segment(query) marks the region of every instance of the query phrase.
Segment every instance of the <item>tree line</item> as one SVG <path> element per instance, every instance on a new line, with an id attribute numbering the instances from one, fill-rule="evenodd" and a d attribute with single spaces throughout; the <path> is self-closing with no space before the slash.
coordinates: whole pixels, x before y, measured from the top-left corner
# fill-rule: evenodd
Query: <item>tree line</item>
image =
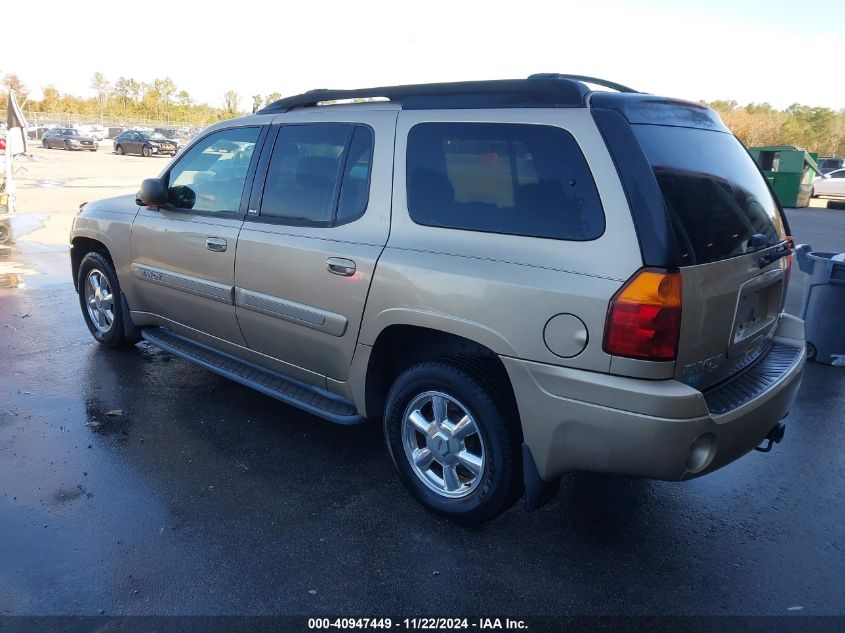
<path id="1" fill-rule="evenodd" d="M 241 109 L 242 96 L 234 90 L 227 90 L 221 97 L 221 105 L 217 107 L 204 103 L 197 103 L 187 91 L 178 87 L 170 77 L 145 82 L 122 76 L 110 81 L 102 72 L 96 72 L 92 75 L 90 86 L 96 95 L 92 97 L 83 97 L 61 92 L 52 85 L 44 86 L 41 100 L 29 99 L 30 91 L 18 75 L 12 73 L 2 74 L 2 84 L 5 90 L 0 91 L 0 107 L 4 112 L 7 105 L 9 87 L 17 91 L 19 103 L 27 113 L 57 113 L 89 116 L 93 121 L 113 118 L 130 119 L 141 119 L 200 125 L 231 118 L 245 114 Z M 273 93 L 265 96 L 255 95 L 252 99 L 252 108 L 256 109 L 281 97 L 281 93 Z"/>
<path id="2" fill-rule="evenodd" d="M 186 90 L 179 88 L 169 76 L 147 82 L 125 77 L 109 80 L 100 72 L 94 72 L 90 84 L 96 95 L 88 98 L 59 92 L 53 85 L 44 86 L 42 100 L 27 100 L 29 90 L 17 74 L 1 74 L 4 88 L 14 88 L 18 93 L 24 109 L 29 112 L 84 114 L 98 120 L 111 117 L 154 120 L 201 125 L 241 115 L 242 96 L 231 89 L 222 94 L 219 107 L 196 102 Z M 771 145 L 795 145 L 823 155 L 845 156 L 845 109 L 835 110 L 796 103 L 781 111 L 766 103 L 753 103 L 743 106 L 732 100 L 703 102 L 717 111 L 727 125 L 746 146 Z M 252 95 L 251 111 L 281 98 L 282 94 L 275 92 L 268 95 Z M 0 93 L 0 108 L 5 110 L 8 92 L 3 89 Z"/>
<path id="3" fill-rule="evenodd" d="M 845 109 L 835 110 L 823 107 L 813 107 L 795 103 L 783 110 L 774 109 L 769 103 L 753 103 L 743 106 L 732 100 L 719 100 L 703 103 L 717 111 L 729 129 L 748 147 L 766 145 L 791 145 L 803 148 L 823 156 L 845 156 Z"/>

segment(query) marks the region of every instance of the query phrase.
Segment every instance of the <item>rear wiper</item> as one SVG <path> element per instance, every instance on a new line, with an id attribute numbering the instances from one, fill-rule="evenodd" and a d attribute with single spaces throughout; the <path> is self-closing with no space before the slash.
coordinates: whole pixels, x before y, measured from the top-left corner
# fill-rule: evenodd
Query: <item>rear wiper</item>
<path id="1" fill-rule="evenodd" d="M 781 245 L 775 250 L 759 258 L 758 263 L 760 269 L 765 268 L 781 258 L 791 255 L 795 250 L 791 247 L 791 242 L 786 242 Z"/>

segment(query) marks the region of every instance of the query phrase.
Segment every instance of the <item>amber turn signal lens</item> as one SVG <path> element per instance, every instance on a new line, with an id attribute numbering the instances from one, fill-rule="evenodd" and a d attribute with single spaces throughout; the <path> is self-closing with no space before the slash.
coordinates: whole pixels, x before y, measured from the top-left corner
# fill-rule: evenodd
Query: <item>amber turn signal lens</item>
<path id="1" fill-rule="evenodd" d="M 612 355 L 656 361 L 670 361 L 676 359 L 681 320 L 682 284 L 681 274 L 652 269 L 640 270 L 619 290 L 610 303 L 606 325 L 604 344 L 605 351 Z"/>

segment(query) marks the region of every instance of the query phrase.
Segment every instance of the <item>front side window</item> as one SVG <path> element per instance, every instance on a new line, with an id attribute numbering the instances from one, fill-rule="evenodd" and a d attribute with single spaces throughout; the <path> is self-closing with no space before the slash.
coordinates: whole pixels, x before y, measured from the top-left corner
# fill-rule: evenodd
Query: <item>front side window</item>
<path id="1" fill-rule="evenodd" d="M 195 144 L 173 168 L 168 175 L 168 193 L 171 206 L 180 209 L 208 212 L 238 213 L 249 166 L 260 131 L 259 127 L 240 127 L 214 132 Z"/>
<path id="2" fill-rule="evenodd" d="M 407 155 L 408 208 L 412 219 L 419 224 L 458 229 L 567 240 L 592 240 L 604 233 L 605 218 L 594 180 L 582 152 L 573 137 L 562 128 L 540 125 L 477 123 L 423 123 L 414 126 L 409 132 Z"/>
<path id="3" fill-rule="evenodd" d="M 288 224 L 314 226 L 331 226 L 351 221 L 364 213 L 367 204 L 373 143 L 372 131 L 368 127 L 343 124 L 301 124 L 282 126 L 275 143 L 265 182 L 260 213 L 262 218 L 271 218 Z"/>

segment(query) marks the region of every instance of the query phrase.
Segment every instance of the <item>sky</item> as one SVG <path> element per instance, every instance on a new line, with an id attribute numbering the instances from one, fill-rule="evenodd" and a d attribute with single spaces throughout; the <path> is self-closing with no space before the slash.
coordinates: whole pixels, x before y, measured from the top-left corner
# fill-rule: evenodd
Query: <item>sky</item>
<path id="1" fill-rule="evenodd" d="M 845 12 L 835 3 L 806 3 L 799 0 L 591 0 L 571 1 L 426 0 L 422 2 L 367 0 L 301 0 L 268 2 L 76 0 L 71 7 L 65 1 L 40 0 L 37 11 L 25 11 L 17 31 L 5 19 L 0 73 L 18 73 L 37 99 L 43 86 L 51 83 L 62 92 L 91 96 L 91 75 L 98 70 L 112 81 L 122 75 L 142 81 L 170 77 L 196 101 L 222 107 L 224 93 L 232 88 L 242 96 L 241 109 L 249 110 L 253 94 L 295 94 L 313 88 L 351 88 L 424 82 L 516 78 L 539 72 L 558 72 L 602 77 L 650 93 L 694 100 L 734 99 L 741 104 L 765 101 L 781 109 L 794 102 L 845 109 L 845 82 L 839 64 L 845 57 Z"/>

